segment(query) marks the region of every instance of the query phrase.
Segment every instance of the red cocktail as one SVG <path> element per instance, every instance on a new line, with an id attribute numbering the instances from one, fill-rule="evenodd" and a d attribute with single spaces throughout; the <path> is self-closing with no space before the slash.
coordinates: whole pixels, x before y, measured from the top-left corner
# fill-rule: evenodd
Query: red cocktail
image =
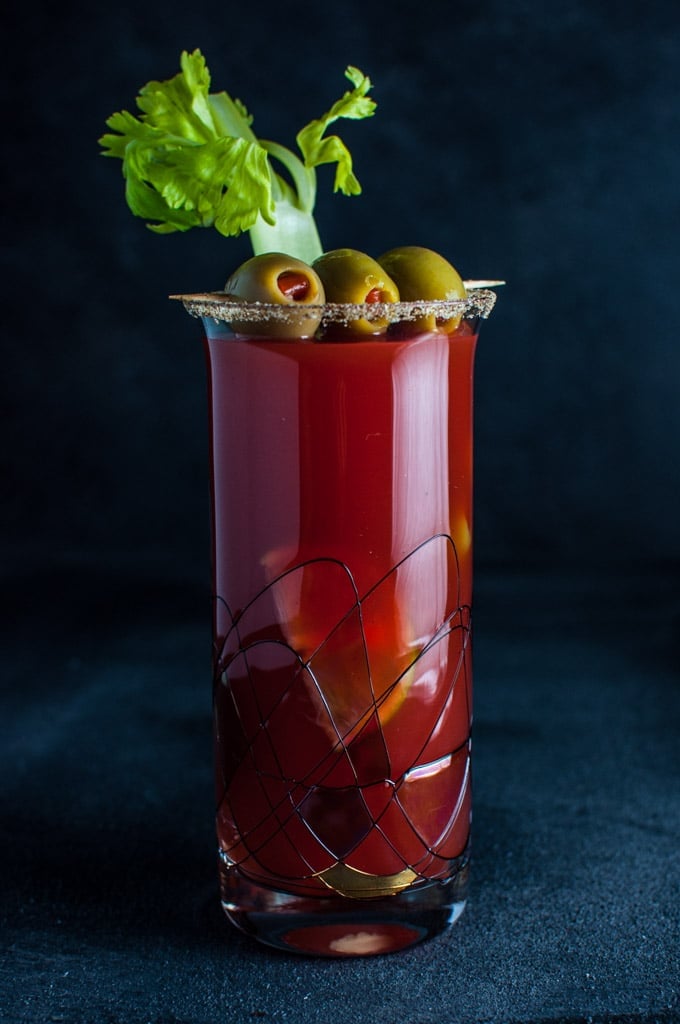
<path id="1" fill-rule="evenodd" d="M 217 816 L 223 904 L 233 922 L 264 941 L 300 951 L 331 955 L 388 952 L 444 929 L 464 906 L 470 816 L 472 379 L 481 293 L 455 331 L 414 332 L 405 322 L 377 339 L 328 328 L 322 340 L 238 335 L 220 317 L 230 316 L 228 304 L 192 308 L 204 316 L 210 388 L 215 608 L 214 704 L 216 735 Z"/>
<path id="2" fill-rule="evenodd" d="M 295 148 L 258 138 L 244 103 L 211 88 L 211 74 L 199 49 L 180 56 L 180 72 L 166 81 L 150 80 L 138 93 L 139 117 L 122 110 L 110 116 L 101 141 L 105 155 L 121 159 L 129 209 L 159 233 L 214 227 L 224 237 L 249 233 L 254 255 L 232 271 L 221 293 L 176 297 L 204 321 L 210 385 L 215 607 L 214 698 L 222 904 L 233 922 L 266 943 L 307 953 L 340 956 L 390 952 L 442 931 L 464 908 L 470 811 L 469 738 L 471 715 L 470 630 L 471 583 L 472 373 L 477 321 L 490 313 L 496 296 L 462 277 L 443 255 L 419 245 L 399 245 L 376 257 L 353 248 L 323 250 L 314 215 L 318 167 L 335 165 L 333 189 L 353 197 L 361 192 L 350 151 L 336 132 L 338 121 L 370 119 L 375 110 L 371 79 L 352 64 L 344 71 L 351 88 L 295 135 Z"/>

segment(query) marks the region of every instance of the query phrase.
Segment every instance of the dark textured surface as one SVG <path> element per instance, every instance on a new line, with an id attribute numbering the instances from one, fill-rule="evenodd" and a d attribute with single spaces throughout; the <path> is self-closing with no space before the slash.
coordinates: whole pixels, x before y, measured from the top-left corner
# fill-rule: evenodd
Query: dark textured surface
<path id="1" fill-rule="evenodd" d="M 17 611 L 24 605 L 44 627 L 41 645 L 26 649 L 37 629 L 3 652 L 14 686 L 1 700 L 4 839 L 0 859 L 2 958 L 0 1020 L 176 1024 L 262 1020 L 332 1024 L 470 1024 L 482 1022 L 594 1021 L 679 1021 L 680 863 L 678 633 L 680 606 L 672 578 L 618 580 L 482 574 L 477 588 L 474 861 L 472 893 L 465 915 L 446 937 L 401 954 L 358 961 L 318 961 L 271 953 L 230 929 L 218 908 L 213 846 L 207 634 L 202 597 L 180 581 L 71 567 L 70 572 L 15 581 Z"/>
<path id="2" fill-rule="evenodd" d="M 678 1022 L 679 653 L 680 325 L 680 9 L 676 1 L 539 3 L 401 2 L 377 9 L 357 0 L 305 7 L 192 3 L 49 4 L 12 4 L 3 17 L 3 177 L 2 484 L 3 660 L 0 702 L 0 1021 L 25 1024 L 247 1024 L 252 1021 L 401 1024 L 649 1024 Z M 118 166 L 99 157 L 96 142 L 111 111 L 132 105 L 140 84 L 176 73 L 180 50 L 199 46 L 205 51 L 216 85 L 244 98 L 262 135 L 286 140 L 336 99 L 350 61 L 373 76 L 380 110 L 371 125 L 343 125 L 365 193 L 356 201 L 330 195 L 330 175 L 320 175 L 319 221 L 325 244 L 378 252 L 402 243 L 426 244 L 445 253 L 467 277 L 503 276 L 510 282 L 480 340 L 476 382 L 476 602 L 475 861 L 470 908 L 448 938 L 388 960 L 334 963 L 298 960 L 257 949 L 224 924 L 216 907 L 209 708 L 207 445 L 204 374 L 198 326 L 165 299 L 168 293 L 219 287 L 249 248 L 206 231 L 158 238 L 127 213 Z"/>

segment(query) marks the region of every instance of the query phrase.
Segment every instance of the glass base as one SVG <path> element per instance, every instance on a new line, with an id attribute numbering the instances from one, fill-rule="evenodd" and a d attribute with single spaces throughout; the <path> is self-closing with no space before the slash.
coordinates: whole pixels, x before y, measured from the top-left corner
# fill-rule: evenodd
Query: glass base
<path id="1" fill-rule="evenodd" d="M 465 907 L 468 885 L 469 863 L 465 857 L 456 875 L 447 881 L 422 884 L 388 897 L 362 900 L 336 896 L 325 898 L 293 895 L 254 883 L 232 866 L 220 863 L 220 877 L 222 906 L 229 920 L 244 933 L 269 946 L 299 954 L 324 957 L 350 957 L 380 955 L 399 951 L 441 934 L 459 918 Z"/>

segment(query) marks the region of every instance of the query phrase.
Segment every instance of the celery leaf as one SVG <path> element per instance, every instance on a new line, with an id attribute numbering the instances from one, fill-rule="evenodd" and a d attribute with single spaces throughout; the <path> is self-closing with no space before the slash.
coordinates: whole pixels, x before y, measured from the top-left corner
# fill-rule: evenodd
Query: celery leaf
<path id="1" fill-rule="evenodd" d="M 141 89 L 136 103 L 142 114 L 138 118 L 126 111 L 114 114 L 106 122 L 111 131 L 100 139 L 105 155 L 122 158 L 126 187 L 126 199 L 133 213 L 150 221 L 148 227 L 157 232 L 183 231 L 196 226 L 213 226 L 224 235 L 237 235 L 251 227 L 259 217 L 271 224 L 274 218 L 273 175 L 266 150 L 257 141 L 250 128 L 251 120 L 243 105 L 224 94 L 209 95 L 210 77 L 203 55 L 197 50 L 192 54 L 182 53 L 181 72 L 166 82 L 151 81 Z"/>
<path id="2" fill-rule="evenodd" d="M 342 118 L 349 119 L 362 119 L 372 116 L 376 108 L 376 102 L 367 95 L 372 84 L 369 78 L 356 68 L 349 66 L 345 74 L 354 87 L 332 106 L 330 110 L 319 119 L 312 121 L 299 132 L 296 140 L 304 159 L 305 167 L 311 168 L 324 164 L 333 163 L 337 165 L 333 190 L 342 192 L 347 195 L 355 195 L 361 193 L 361 187 L 353 171 L 351 154 L 340 138 L 336 136 L 325 137 L 326 130 L 330 124 Z"/>
<path id="3" fill-rule="evenodd" d="M 309 123 L 296 137 L 303 159 L 278 143 L 259 140 L 252 130 L 252 118 L 241 101 L 224 92 L 210 93 L 211 77 L 201 50 L 181 53 L 179 73 L 167 81 L 151 81 L 141 88 L 137 98 L 138 116 L 124 110 L 114 114 L 105 122 L 110 130 L 99 140 L 105 155 L 121 159 L 127 204 L 134 214 L 145 219 L 150 230 L 163 233 L 213 226 L 223 235 L 232 237 L 248 230 L 255 252 L 277 249 L 310 261 L 322 252 L 313 213 L 316 196 L 316 166 L 336 163 L 335 190 L 350 195 L 360 193 L 349 150 L 337 136 L 325 136 L 328 125 L 342 118 L 358 119 L 372 116 L 376 105 L 368 95 L 371 81 L 353 66 L 345 74 L 353 86 L 322 118 Z M 273 169 L 274 161 L 286 169 L 287 177 Z"/>

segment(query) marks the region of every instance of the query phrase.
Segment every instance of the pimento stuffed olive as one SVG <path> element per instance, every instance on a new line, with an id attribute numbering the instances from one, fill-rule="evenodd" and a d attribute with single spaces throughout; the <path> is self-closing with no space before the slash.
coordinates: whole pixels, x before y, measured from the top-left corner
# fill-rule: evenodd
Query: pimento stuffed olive
<path id="1" fill-rule="evenodd" d="M 311 309 L 306 314 L 304 307 L 320 307 L 325 301 L 324 287 L 317 273 L 309 265 L 298 259 L 281 253 L 274 252 L 254 256 L 242 264 L 227 280 L 224 290 L 230 298 L 245 303 L 260 303 L 296 309 L 289 317 L 280 317 L 275 310 L 270 318 L 261 317 L 257 323 L 239 320 L 233 321 L 232 326 L 237 333 L 284 337 L 312 337 L 317 330 L 321 317 L 319 309 Z"/>
<path id="2" fill-rule="evenodd" d="M 340 304 L 364 304 L 393 303 L 399 301 L 399 291 L 395 283 L 382 267 L 373 258 L 362 252 L 348 248 L 329 251 L 314 261 L 313 267 L 321 279 L 328 302 Z M 383 333 L 389 321 L 386 317 L 375 318 L 361 317 L 348 320 L 346 326 L 354 333 L 362 335 L 373 335 Z"/>

